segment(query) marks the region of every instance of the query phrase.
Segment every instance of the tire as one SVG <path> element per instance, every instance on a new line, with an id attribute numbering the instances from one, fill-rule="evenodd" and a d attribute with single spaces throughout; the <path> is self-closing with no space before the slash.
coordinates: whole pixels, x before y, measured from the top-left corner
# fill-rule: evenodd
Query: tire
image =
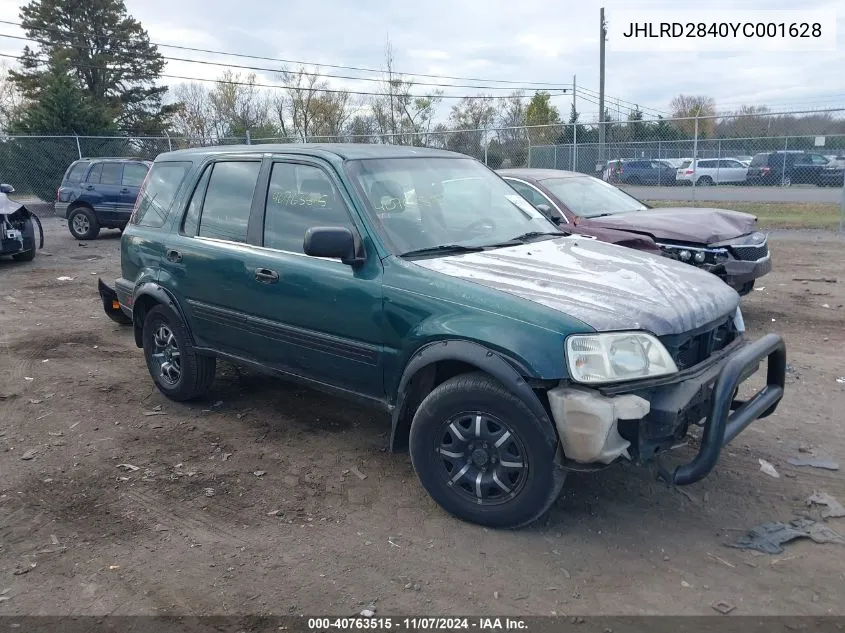
<path id="1" fill-rule="evenodd" d="M 714 184 L 712 178 L 708 176 L 701 176 L 696 182 L 696 186 L 710 186 Z"/>
<path id="2" fill-rule="evenodd" d="M 416 472 L 424 488 L 442 508 L 459 519 L 494 528 L 516 528 L 534 522 L 546 513 L 559 495 L 566 475 L 557 462 L 558 439 L 554 428 L 534 415 L 527 405 L 488 375 L 480 372 L 456 376 L 439 385 L 423 400 L 412 421 L 409 442 L 410 455 Z M 497 446 L 506 435 L 509 439 Z"/>
<path id="3" fill-rule="evenodd" d="M 33 261 L 35 257 L 36 253 L 36 249 L 34 247 L 33 249 L 12 255 L 12 259 L 16 261 L 26 262 Z"/>
<path id="4" fill-rule="evenodd" d="M 148 312 L 144 320 L 142 337 L 144 354 L 149 372 L 156 386 L 167 398 L 179 402 L 194 399 L 206 393 L 214 380 L 216 368 L 216 359 L 212 357 L 202 356 L 195 353 L 185 326 L 180 317 L 169 308 L 158 304 Z"/>
<path id="5" fill-rule="evenodd" d="M 81 206 L 74 209 L 68 217 L 68 227 L 72 235 L 78 240 L 93 240 L 99 235 L 100 227 L 99 223 L 93 211 L 90 207 Z"/>
<path id="6" fill-rule="evenodd" d="M 790 176 L 785 176 L 781 181 L 781 186 L 784 187 L 791 187 L 792 183 L 791 178 Z"/>

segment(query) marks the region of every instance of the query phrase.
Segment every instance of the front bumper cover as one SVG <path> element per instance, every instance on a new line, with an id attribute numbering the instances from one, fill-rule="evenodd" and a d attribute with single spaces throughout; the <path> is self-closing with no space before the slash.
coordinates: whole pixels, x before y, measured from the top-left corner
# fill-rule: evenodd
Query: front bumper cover
<path id="1" fill-rule="evenodd" d="M 724 281 L 729 285 L 735 288 L 744 286 L 745 284 L 769 273 L 772 269 L 771 256 L 768 255 L 756 261 L 730 260 L 724 262 Z"/>
<path id="2" fill-rule="evenodd" d="M 670 448 L 687 435 L 690 425 L 702 425 L 704 429 L 698 456 L 671 472 L 658 465 L 661 478 L 676 485 L 691 484 L 707 476 L 717 462 L 722 448 L 755 420 L 766 417 L 774 411 L 784 393 L 786 356 L 784 341 L 777 334 L 769 334 L 752 343 L 738 341 L 699 365 L 674 375 L 628 384 L 609 385 L 589 390 L 562 385 L 549 393 L 549 401 L 566 457 L 573 469 L 591 468 L 609 463 L 619 457 L 628 457 L 629 445 L 635 462 L 643 464 L 657 457 L 659 452 Z M 757 371 L 763 360 L 768 360 L 766 385 L 746 402 L 735 400 L 740 384 Z"/>

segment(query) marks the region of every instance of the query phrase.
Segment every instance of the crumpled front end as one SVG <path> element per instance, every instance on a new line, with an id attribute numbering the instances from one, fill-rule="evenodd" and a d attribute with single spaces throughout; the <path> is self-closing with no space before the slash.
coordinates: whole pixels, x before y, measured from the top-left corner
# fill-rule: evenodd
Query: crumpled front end
<path id="1" fill-rule="evenodd" d="M 667 377 L 591 388 L 564 382 L 548 392 L 549 406 L 557 429 L 566 463 L 573 470 L 598 468 L 623 458 L 641 464 L 657 458 L 685 438 L 692 425 L 703 427 L 701 445 L 694 459 L 670 472 L 660 467 L 660 475 L 667 481 L 676 485 L 690 484 L 704 478 L 718 462 L 721 449 L 753 422 L 774 412 L 783 395 L 786 361 L 784 342 L 778 335 L 770 334 L 752 343 L 737 339 L 705 361 Z M 736 400 L 740 384 L 756 372 L 762 361 L 767 361 L 767 384 L 747 401 Z"/>
<path id="2" fill-rule="evenodd" d="M 24 206 L 7 198 L 5 194 L 0 194 L 0 235 L 0 255 L 20 255 L 26 253 L 33 252 L 38 248 L 43 247 L 43 233 L 40 222 L 37 217 Z M 37 242 L 35 234 L 36 224 L 40 232 L 40 247 Z"/>
<path id="3" fill-rule="evenodd" d="M 771 271 L 772 267 L 767 235 L 759 231 L 750 234 L 705 246 L 694 246 L 681 243 L 660 242 L 659 246 L 664 256 L 693 265 L 716 275 L 741 295 L 747 294 L 751 289 L 755 280 Z"/>

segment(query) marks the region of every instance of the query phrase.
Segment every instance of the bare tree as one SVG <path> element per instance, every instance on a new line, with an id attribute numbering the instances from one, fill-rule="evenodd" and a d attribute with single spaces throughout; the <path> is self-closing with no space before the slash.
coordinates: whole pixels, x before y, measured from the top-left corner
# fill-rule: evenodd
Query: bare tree
<path id="1" fill-rule="evenodd" d="M 494 123 L 496 116 L 496 110 L 490 99 L 472 99 L 464 98 L 452 107 L 449 121 L 454 132 L 448 136 L 447 147 L 452 150 L 467 154 L 479 159 L 483 159 L 486 136 L 486 132 Z"/>
<path id="2" fill-rule="evenodd" d="M 216 136 L 220 138 L 245 136 L 248 132 L 255 138 L 276 135 L 277 131 L 271 120 L 270 111 L 270 104 L 266 93 L 257 86 L 257 77 L 253 72 L 245 77 L 227 70 L 216 83 L 209 96 L 212 109 Z"/>
<path id="3" fill-rule="evenodd" d="M 715 117 L 716 113 L 715 101 L 712 97 L 701 95 L 688 95 L 680 94 L 673 98 L 669 105 L 673 118 L 685 120 L 674 121 L 674 125 L 686 134 L 692 137 L 696 126 L 694 118 L 698 117 L 698 133 L 700 137 L 712 137 L 715 130 L 716 121 Z"/>
<path id="4" fill-rule="evenodd" d="M 349 93 L 332 89 L 326 79 L 321 79 L 317 68 L 310 71 L 302 66 L 295 71 L 283 71 L 279 76 L 280 81 L 285 85 L 285 90 L 274 97 L 274 110 L 283 134 L 287 137 L 302 141 L 314 138 L 318 140 L 339 140 L 345 132 L 352 114 L 353 100 Z"/>
<path id="5" fill-rule="evenodd" d="M 211 98 L 211 94 L 205 85 L 195 82 L 178 84 L 172 91 L 176 101 L 176 107 L 172 122 L 173 133 L 181 136 L 196 138 L 203 144 L 212 142 L 212 136 L 218 127 L 215 118 L 216 113 Z"/>
<path id="6" fill-rule="evenodd" d="M 382 94 L 371 99 L 370 106 L 378 132 L 382 137 L 382 142 L 411 145 L 426 145 L 428 141 L 427 135 L 432 130 L 435 108 L 441 100 L 442 91 L 435 91 L 431 96 L 421 97 L 414 96 L 411 91 L 414 85 L 412 81 L 393 70 L 394 58 L 392 44 L 388 38 L 385 48 L 385 66 L 382 85 Z"/>
<path id="7" fill-rule="evenodd" d="M 11 120 L 24 104 L 24 98 L 15 85 L 9 78 L 9 65 L 4 61 L 0 63 L 0 130 L 6 130 Z"/>

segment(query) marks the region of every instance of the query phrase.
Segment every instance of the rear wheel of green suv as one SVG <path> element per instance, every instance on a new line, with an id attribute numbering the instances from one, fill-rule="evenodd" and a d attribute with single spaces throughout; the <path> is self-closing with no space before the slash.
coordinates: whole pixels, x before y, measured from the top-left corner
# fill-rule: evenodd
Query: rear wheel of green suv
<path id="1" fill-rule="evenodd" d="M 159 390 L 170 399 L 176 401 L 184 401 L 196 398 L 206 393 L 213 381 L 216 369 L 216 359 L 195 353 L 185 326 L 180 317 L 165 305 L 156 305 L 146 315 L 143 326 L 143 349 L 149 372 Z"/>
<path id="2" fill-rule="evenodd" d="M 549 509 L 560 493 L 565 474 L 557 465 L 557 436 L 547 421 L 539 420 L 525 403 L 488 375 L 480 372 L 456 376 L 436 387 L 424 400 L 415 414 L 410 431 L 410 454 L 419 479 L 427 491 L 446 511 L 466 521 L 497 528 L 519 527 L 537 520 Z"/>

